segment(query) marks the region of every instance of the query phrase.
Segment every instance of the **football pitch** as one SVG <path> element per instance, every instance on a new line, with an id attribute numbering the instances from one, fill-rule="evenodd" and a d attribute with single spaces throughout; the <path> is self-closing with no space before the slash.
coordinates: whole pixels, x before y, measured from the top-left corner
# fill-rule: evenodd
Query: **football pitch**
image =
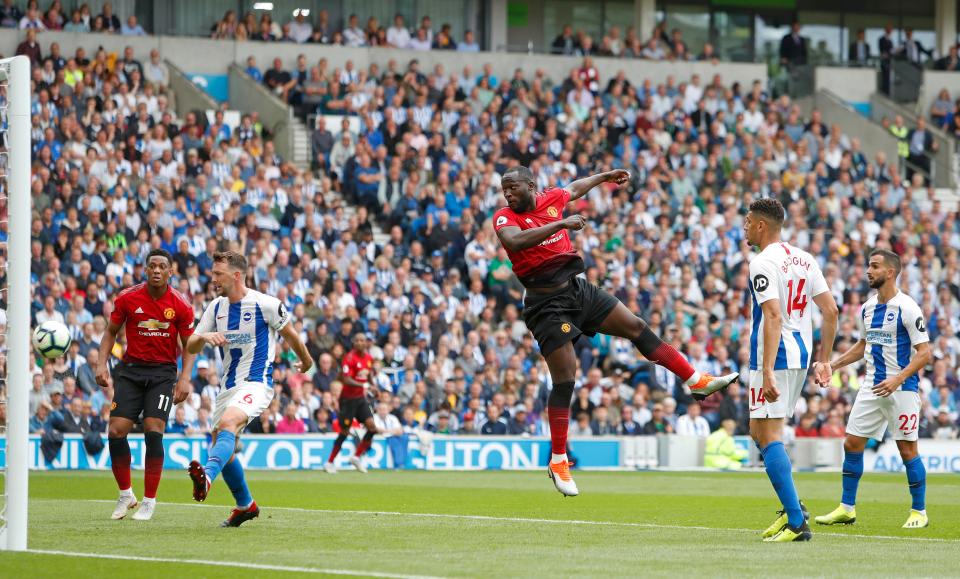
<path id="1" fill-rule="evenodd" d="M 911 503 L 904 475 L 866 474 L 861 482 L 856 525 L 839 528 L 813 527 L 811 543 L 763 544 L 759 532 L 774 520 L 777 503 L 764 473 L 575 472 L 582 495 L 565 499 L 556 492 L 544 472 L 372 472 L 366 476 L 348 470 L 333 476 L 314 471 L 250 472 L 246 476 L 262 516 L 240 528 L 217 528 L 232 506 L 229 490 L 219 481 L 206 504 L 193 503 L 186 473 L 166 470 L 153 521 L 109 521 L 117 491 L 109 471 L 30 473 L 30 553 L 0 554 L 0 577 L 157 577 L 235 577 L 252 572 L 258 577 L 323 576 L 435 577 L 634 576 L 960 576 L 960 476 L 935 474 L 928 478 L 927 508 L 932 526 L 915 532 L 901 529 Z M 839 503 L 840 473 L 796 474 L 801 496 L 814 515 L 829 512 Z M 134 490 L 140 496 L 143 472 L 135 472 Z"/>

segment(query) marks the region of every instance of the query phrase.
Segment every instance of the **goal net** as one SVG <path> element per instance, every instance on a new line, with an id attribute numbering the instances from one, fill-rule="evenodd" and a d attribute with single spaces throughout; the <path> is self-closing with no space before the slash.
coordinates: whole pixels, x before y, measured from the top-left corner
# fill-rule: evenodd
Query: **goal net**
<path id="1" fill-rule="evenodd" d="M 27 543 L 27 512 L 29 391 L 31 384 L 29 374 L 31 362 L 30 327 L 31 296 L 30 245 L 31 202 L 30 189 L 31 121 L 30 60 L 24 56 L 0 60 L 0 549 L 25 550 Z"/>

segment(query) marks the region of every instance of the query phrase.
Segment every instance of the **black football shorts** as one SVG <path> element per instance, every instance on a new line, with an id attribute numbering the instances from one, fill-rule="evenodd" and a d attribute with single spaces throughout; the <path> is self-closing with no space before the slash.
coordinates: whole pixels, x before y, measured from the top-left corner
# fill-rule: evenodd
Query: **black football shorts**
<path id="1" fill-rule="evenodd" d="M 362 425 L 369 419 L 373 418 L 373 414 L 365 397 L 357 398 L 340 398 L 339 403 L 339 414 L 338 419 L 342 427 L 347 428 L 343 431 L 348 432 L 354 418 Z"/>
<path id="2" fill-rule="evenodd" d="M 114 395 L 111 416 L 126 418 L 136 422 L 142 413 L 144 418 L 156 418 L 166 421 L 173 406 L 173 394 L 178 375 L 176 365 L 155 365 L 121 362 L 113 371 Z"/>
<path id="3" fill-rule="evenodd" d="M 569 285 L 550 294 L 538 294 L 527 292 L 524 298 L 523 320 L 538 342 L 542 355 L 546 356 L 565 344 L 576 340 L 581 334 L 591 337 L 597 333 L 602 323 L 619 302 L 618 299 L 579 277 L 573 277 Z"/>

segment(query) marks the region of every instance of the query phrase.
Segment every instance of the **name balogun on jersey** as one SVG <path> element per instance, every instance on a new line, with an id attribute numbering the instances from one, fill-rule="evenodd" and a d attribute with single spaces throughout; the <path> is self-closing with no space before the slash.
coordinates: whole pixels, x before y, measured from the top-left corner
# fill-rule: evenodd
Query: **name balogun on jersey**
<path id="1" fill-rule="evenodd" d="M 802 267 L 806 270 L 810 270 L 811 264 L 800 256 L 796 256 L 788 255 L 786 259 L 784 259 L 781 269 L 783 273 L 787 273 L 790 265 Z"/>

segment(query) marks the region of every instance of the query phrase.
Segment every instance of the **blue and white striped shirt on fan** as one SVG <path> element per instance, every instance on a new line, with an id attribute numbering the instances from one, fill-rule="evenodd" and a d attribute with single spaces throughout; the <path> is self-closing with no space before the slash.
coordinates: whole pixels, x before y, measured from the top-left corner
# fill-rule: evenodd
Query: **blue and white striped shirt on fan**
<path id="1" fill-rule="evenodd" d="M 250 289 L 239 302 L 231 303 L 224 297 L 215 298 L 205 310 L 194 332 L 201 333 L 216 331 L 224 334 L 228 341 L 227 345 L 219 349 L 223 372 L 221 388 L 228 389 L 245 382 L 252 382 L 273 385 L 273 364 L 279 331 L 290 322 L 291 317 L 287 310 L 277 298 Z"/>
<path id="2" fill-rule="evenodd" d="M 898 293 L 886 303 L 879 303 L 877 293 L 870 297 L 861 308 L 858 323 L 861 338 L 867 342 L 864 356 L 867 371 L 864 384 L 868 386 L 876 385 L 897 374 L 910 364 L 915 346 L 930 340 L 921 308 L 914 300 L 902 292 Z M 915 373 L 907 379 L 900 389 L 904 391 L 919 392 L 919 377 Z M 863 388 L 859 395 L 876 397 L 871 388 Z"/>

